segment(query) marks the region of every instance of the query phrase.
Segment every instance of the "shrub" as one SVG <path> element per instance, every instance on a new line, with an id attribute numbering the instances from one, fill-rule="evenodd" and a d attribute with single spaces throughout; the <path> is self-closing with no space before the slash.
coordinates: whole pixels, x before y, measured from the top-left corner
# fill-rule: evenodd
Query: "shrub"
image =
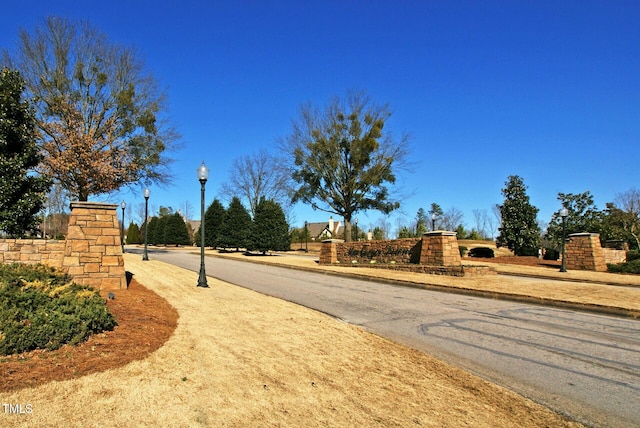
<path id="1" fill-rule="evenodd" d="M 476 247 L 471 249 L 468 253 L 469 257 L 485 258 L 491 258 L 495 257 L 493 249 L 486 247 Z"/>
<path id="2" fill-rule="evenodd" d="M 638 274 L 640 274 L 640 259 L 634 259 L 634 260 L 619 264 L 608 264 L 608 271 L 612 273 Z"/>
<path id="3" fill-rule="evenodd" d="M 90 287 L 82 286 L 69 281 L 69 277 L 43 265 L 14 265 L 0 265 L 0 354 L 6 355 L 38 349 L 54 350 L 67 343 L 76 344 L 86 340 L 90 334 L 113 329 L 117 324 L 98 292 Z"/>
<path id="4" fill-rule="evenodd" d="M 459 246 L 459 250 L 461 258 L 462 257 L 464 257 L 468 250 L 469 249 L 465 246 Z"/>
<path id="5" fill-rule="evenodd" d="M 555 249 L 547 248 L 546 247 L 545 252 L 543 258 L 545 260 L 551 260 L 556 261 L 559 259 L 560 255 L 559 251 Z"/>
<path id="6" fill-rule="evenodd" d="M 631 250 L 633 251 L 628 251 L 626 254 L 626 258 L 627 262 L 629 262 L 640 259 L 640 251 L 636 250 Z"/>

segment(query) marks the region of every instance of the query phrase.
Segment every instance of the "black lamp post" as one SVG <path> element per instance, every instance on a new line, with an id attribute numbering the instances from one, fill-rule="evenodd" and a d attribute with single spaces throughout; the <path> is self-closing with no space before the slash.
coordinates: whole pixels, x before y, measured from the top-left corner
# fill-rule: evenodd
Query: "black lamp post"
<path id="1" fill-rule="evenodd" d="M 305 226 L 305 231 L 304 235 L 305 243 L 305 252 L 308 252 L 308 223 L 306 220 L 304 224 Z"/>
<path id="2" fill-rule="evenodd" d="M 562 260 L 561 265 L 560 272 L 567 272 L 565 262 L 565 239 L 566 241 L 565 234 L 565 219 L 568 215 L 568 211 L 566 207 L 563 207 L 560 212 L 560 214 L 562 221 Z"/>
<path id="3" fill-rule="evenodd" d="M 208 288 L 205 269 L 205 257 L 204 253 L 205 241 L 205 210 L 204 206 L 205 194 L 205 185 L 208 179 L 209 169 L 205 165 L 204 160 L 201 165 L 197 170 L 197 175 L 201 185 L 201 227 L 200 231 L 201 237 L 201 243 L 200 247 L 201 251 L 201 258 L 199 276 L 197 287 Z"/>
<path id="4" fill-rule="evenodd" d="M 126 204 L 123 200 L 121 203 L 122 213 L 121 233 L 121 242 L 122 250 L 123 254 L 125 252 L 124 245 L 124 226 L 125 216 L 124 218 L 125 212 Z"/>
<path id="5" fill-rule="evenodd" d="M 434 213 L 431 214 L 432 226 L 432 231 L 435 231 L 435 224 L 436 214 Z"/>
<path id="6" fill-rule="evenodd" d="M 147 245 L 148 231 L 148 201 L 150 194 L 150 190 L 146 187 L 144 191 L 145 205 L 145 219 L 144 223 L 145 227 L 144 236 L 144 249 L 142 261 L 148 261 Z"/>
<path id="7" fill-rule="evenodd" d="M 355 229 L 355 233 L 356 241 L 359 241 L 358 228 L 358 220 L 356 217 L 354 220 Z"/>

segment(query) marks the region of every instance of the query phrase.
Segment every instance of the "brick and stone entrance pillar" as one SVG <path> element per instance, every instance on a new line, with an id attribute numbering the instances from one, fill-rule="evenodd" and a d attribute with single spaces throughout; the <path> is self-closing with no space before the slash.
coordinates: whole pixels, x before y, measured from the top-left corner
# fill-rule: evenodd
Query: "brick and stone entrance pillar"
<path id="1" fill-rule="evenodd" d="M 450 231 L 433 231 L 424 233 L 422 240 L 422 246 L 420 260 L 420 264 L 435 266 L 461 266 L 462 262 L 457 241 L 456 232 Z"/>
<path id="2" fill-rule="evenodd" d="M 117 215 L 117 205 L 91 202 L 72 202 L 67 237 L 65 244 L 63 266 L 68 268 L 68 272 L 77 283 L 91 286 L 102 291 L 123 289 L 127 286 L 124 266 L 124 262 L 120 240 L 120 230 Z"/>
<path id="3" fill-rule="evenodd" d="M 569 235 L 565 247 L 565 265 L 567 270 L 586 270 L 603 272 L 607 271 L 607 267 L 603 250 L 600 243 L 599 234 L 595 233 L 578 233 Z"/>

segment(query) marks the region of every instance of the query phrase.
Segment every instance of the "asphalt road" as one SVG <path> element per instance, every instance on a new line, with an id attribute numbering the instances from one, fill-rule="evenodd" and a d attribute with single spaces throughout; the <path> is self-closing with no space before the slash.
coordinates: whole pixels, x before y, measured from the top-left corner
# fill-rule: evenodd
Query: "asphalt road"
<path id="1" fill-rule="evenodd" d="M 379 335 L 422 351 L 464 368 L 486 379 L 515 391 L 589 426 L 616 427 L 640 427 L 640 321 L 534 305 L 411 288 L 349 278 L 212 257 L 206 257 L 207 275 L 320 311 Z M 149 257 L 195 271 L 199 271 L 200 257 L 185 251 L 169 251 L 149 250 Z"/>

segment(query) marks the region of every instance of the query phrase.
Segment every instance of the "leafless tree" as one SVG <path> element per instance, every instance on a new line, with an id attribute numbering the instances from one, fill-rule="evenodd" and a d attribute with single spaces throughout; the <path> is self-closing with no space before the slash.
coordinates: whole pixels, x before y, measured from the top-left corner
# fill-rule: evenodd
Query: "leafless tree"
<path id="1" fill-rule="evenodd" d="M 222 184 L 221 193 L 224 197 L 230 200 L 235 196 L 239 197 L 243 202 L 247 203 L 252 217 L 255 216 L 256 209 L 261 198 L 270 199 L 278 203 L 286 213 L 290 205 L 287 193 L 287 182 L 289 178 L 287 172 L 282 166 L 282 162 L 263 149 L 253 154 L 240 157 L 234 160 L 227 180 Z"/>
<path id="2" fill-rule="evenodd" d="M 464 216 L 462 212 L 458 209 L 454 207 L 450 207 L 444 214 L 441 220 L 441 223 L 445 230 L 452 231 L 456 230 L 456 229 L 462 222 Z"/>

